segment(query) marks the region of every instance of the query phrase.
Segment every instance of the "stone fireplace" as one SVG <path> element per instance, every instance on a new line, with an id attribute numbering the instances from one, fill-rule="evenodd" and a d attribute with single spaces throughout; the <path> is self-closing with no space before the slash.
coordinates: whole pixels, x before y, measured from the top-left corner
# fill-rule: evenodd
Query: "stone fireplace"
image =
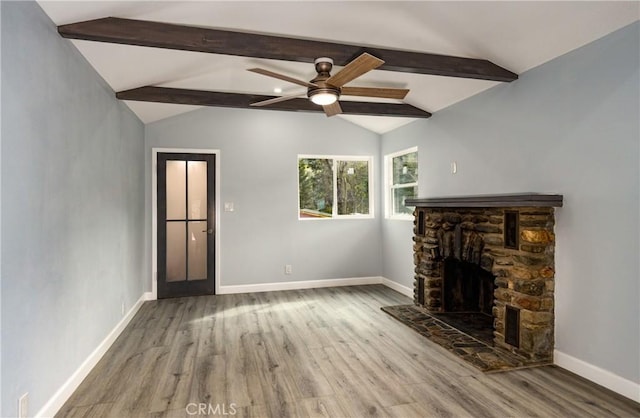
<path id="1" fill-rule="evenodd" d="M 407 204 L 415 206 L 414 235 L 414 260 L 415 266 L 414 303 L 448 324 L 480 339 L 536 362 L 551 360 L 554 346 L 554 250 L 555 246 L 554 223 L 554 207 L 562 207 L 562 195 L 512 194 L 420 199 L 407 200 Z"/>

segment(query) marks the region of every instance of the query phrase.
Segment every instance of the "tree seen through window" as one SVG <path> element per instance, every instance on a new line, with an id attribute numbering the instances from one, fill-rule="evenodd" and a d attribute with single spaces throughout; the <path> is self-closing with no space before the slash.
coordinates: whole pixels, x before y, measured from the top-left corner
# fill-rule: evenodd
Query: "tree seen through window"
<path id="1" fill-rule="evenodd" d="M 340 216 L 370 215 L 369 167 L 370 161 L 367 159 L 309 158 L 299 158 L 298 162 L 299 180 L 299 218 L 326 218 Z"/>

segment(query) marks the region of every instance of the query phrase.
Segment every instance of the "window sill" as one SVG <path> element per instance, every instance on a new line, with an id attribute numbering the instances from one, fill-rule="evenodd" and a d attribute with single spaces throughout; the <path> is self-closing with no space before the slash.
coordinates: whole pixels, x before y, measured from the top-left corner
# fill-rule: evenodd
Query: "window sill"
<path id="1" fill-rule="evenodd" d="M 315 221 L 348 220 L 358 220 L 375 219 L 375 216 L 369 215 L 357 216 L 348 216 L 326 217 L 298 217 L 298 221 Z"/>
<path id="2" fill-rule="evenodd" d="M 413 222 L 414 221 L 414 217 L 413 215 L 409 215 L 405 216 L 395 215 L 396 216 L 392 216 L 386 217 L 386 220 L 397 221 L 409 221 Z"/>

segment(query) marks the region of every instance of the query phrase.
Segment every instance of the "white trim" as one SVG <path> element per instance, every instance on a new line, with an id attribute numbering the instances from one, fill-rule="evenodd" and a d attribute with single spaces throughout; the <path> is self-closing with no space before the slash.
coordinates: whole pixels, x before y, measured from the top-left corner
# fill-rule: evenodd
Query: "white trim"
<path id="1" fill-rule="evenodd" d="M 221 154 L 220 150 L 212 149 L 170 148 L 152 148 L 151 165 L 151 184 L 152 199 L 151 203 L 152 209 L 152 224 L 151 228 L 152 232 L 152 267 L 151 272 L 152 300 L 157 300 L 157 156 L 158 152 L 163 153 L 177 153 L 210 154 L 216 155 L 215 190 L 215 199 L 216 203 L 215 214 L 215 274 L 215 294 L 219 293 L 221 277 L 220 258 L 221 251 L 220 246 L 220 190 Z"/>
<path id="2" fill-rule="evenodd" d="M 151 292 L 145 292 L 138 300 L 129 311 L 114 328 L 93 351 L 78 368 L 34 416 L 36 417 L 53 417 L 70 397 L 107 351 L 136 314 L 144 302 L 153 299 Z"/>
<path id="3" fill-rule="evenodd" d="M 415 152 L 418 152 L 418 146 L 414 146 L 387 154 L 386 153 L 385 157 L 394 158 L 398 156 Z"/>
<path id="4" fill-rule="evenodd" d="M 250 293 L 287 290 L 308 289 L 315 288 L 332 287 L 347 286 L 364 285 L 379 284 L 383 283 L 384 278 L 377 276 L 371 277 L 362 277 L 303 281 L 281 282 L 275 283 L 255 284 L 224 286 L 220 286 L 220 294 Z"/>
<path id="5" fill-rule="evenodd" d="M 343 278 L 333 279 L 283 282 L 256 284 L 221 286 L 219 294 L 249 293 L 275 291 L 305 289 L 329 287 L 351 286 L 362 285 L 382 284 L 406 296 L 413 298 L 413 289 L 405 286 L 381 276 L 372 276 L 368 277 Z"/>
<path id="6" fill-rule="evenodd" d="M 410 297 L 412 300 L 414 296 L 414 292 L 413 289 L 386 278 L 384 276 L 382 279 L 382 284 L 400 293 L 405 296 Z"/>
<path id="7" fill-rule="evenodd" d="M 634 382 L 626 379 L 613 373 L 557 350 L 554 350 L 554 364 L 559 366 L 591 381 L 637 402 L 640 402 L 640 383 Z"/>

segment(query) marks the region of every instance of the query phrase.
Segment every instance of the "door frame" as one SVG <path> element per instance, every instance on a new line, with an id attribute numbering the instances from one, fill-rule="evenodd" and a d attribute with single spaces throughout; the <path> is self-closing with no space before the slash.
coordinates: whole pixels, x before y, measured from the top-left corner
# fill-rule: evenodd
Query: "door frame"
<path id="1" fill-rule="evenodd" d="M 176 153 L 199 154 L 212 154 L 216 155 L 215 174 L 215 247 L 214 255 L 215 259 L 215 293 L 219 295 L 220 281 L 220 180 L 220 150 L 212 149 L 178 148 L 152 148 L 151 165 L 151 202 L 152 210 L 151 229 L 152 233 L 151 240 L 151 276 L 152 300 L 157 300 L 157 284 L 158 270 L 157 265 L 158 261 L 157 228 L 157 203 L 158 198 L 157 193 L 157 169 L 158 153 Z"/>

